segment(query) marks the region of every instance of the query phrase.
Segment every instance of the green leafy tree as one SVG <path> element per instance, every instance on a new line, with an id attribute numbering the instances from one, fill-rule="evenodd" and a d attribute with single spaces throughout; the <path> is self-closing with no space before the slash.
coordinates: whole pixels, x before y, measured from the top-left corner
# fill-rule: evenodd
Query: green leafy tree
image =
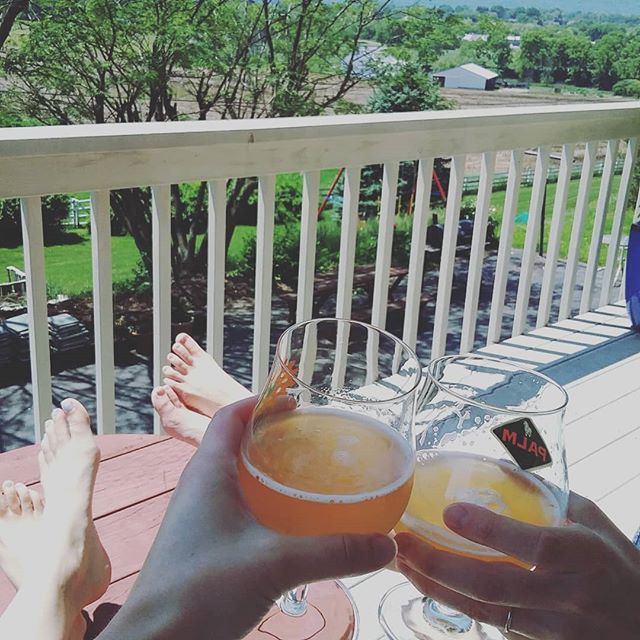
<path id="1" fill-rule="evenodd" d="M 15 23 L 18 19 L 21 13 L 26 12 L 29 8 L 29 0 L 0 0 L 0 47 L 1 49 L 8 38 Z"/>
<path id="2" fill-rule="evenodd" d="M 511 62 L 511 48 L 508 40 L 509 30 L 506 24 L 501 20 L 488 15 L 484 15 L 480 17 L 478 24 L 478 30 L 487 36 L 487 40 L 479 40 L 473 44 L 476 51 L 478 62 L 482 65 L 492 69 L 503 76 L 508 70 Z"/>
<path id="3" fill-rule="evenodd" d="M 628 39 L 628 35 L 623 31 L 615 31 L 602 36 L 593 46 L 592 59 L 592 72 L 594 84 L 599 88 L 605 90 L 611 90 L 616 83 L 620 80 L 616 66 L 617 61 L 620 57 L 620 52 L 624 50 L 625 45 Z"/>
<path id="4" fill-rule="evenodd" d="M 14 113 L 27 115 L 45 124 L 163 121 L 185 119 L 271 117 L 318 114 L 338 103 L 359 80 L 352 67 L 364 29 L 380 17 L 385 5 L 372 0 L 340 0 L 328 4 L 320 0 L 262 0 L 254 3 L 241 0 L 146 0 L 40 0 L 38 18 L 29 22 L 21 39 L 3 51 L 3 64 L 11 82 L 9 101 Z M 201 271 L 206 259 L 206 242 L 197 243 L 197 231 L 203 228 L 206 217 L 206 192 L 204 182 L 196 189 L 172 186 L 173 265 L 176 270 Z M 145 188 L 114 191 L 111 204 L 117 224 L 133 236 L 138 248 L 147 261 L 151 253 L 150 192 Z M 255 180 L 243 179 L 230 182 L 227 232 L 229 241 L 236 224 L 249 220 L 254 213 L 250 201 L 255 193 Z"/>
<path id="5" fill-rule="evenodd" d="M 523 33 L 521 38 L 520 57 L 521 72 L 524 77 L 531 78 L 534 82 L 538 82 L 551 79 L 553 71 L 553 62 L 555 53 L 553 38 L 550 32 L 545 29 L 531 29 Z"/>

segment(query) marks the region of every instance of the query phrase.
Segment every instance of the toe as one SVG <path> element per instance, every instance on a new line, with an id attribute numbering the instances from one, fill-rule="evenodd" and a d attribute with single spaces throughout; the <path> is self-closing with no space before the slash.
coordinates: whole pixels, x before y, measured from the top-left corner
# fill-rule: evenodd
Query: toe
<path id="1" fill-rule="evenodd" d="M 21 509 L 20 500 L 17 493 L 14 483 L 11 481 L 5 481 L 2 486 L 2 490 L 8 506 L 9 510 L 18 515 L 21 513 Z"/>
<path id="2" fill-rule="evenodd" d="M 166 393 L 166 387 L 162 386 L 158 386 L 153 389 L 151 395 L 151 401 L 154 409 L 160 413 L 164 410 L 168 403 L 168 399 Z"/>
<path id="3" fill-rule="evenodd" d="M 162 369 L 163 377 L 171 379 L 177 382 L 182 382 L 184 379 L 181 373 L 175 369 L 169 366 L 164 366 Z"/>
<path id="4" fill-rule="evenodd" d="M 173 353 L 188 365 L 193 365 L 193 357 L 191 353 L 187 349 L 184 345 L 178 342 L 175 342 L 172 347 Z"/>
<path id="5" fill-rule="evenodd" d="M 184 361 L 179 357 L 172 353 L 167 355 L 167 360 L 172 367 L 184 376 L 188 373 L 188 368 Z"/>
<path id="6" fill-rule="evenodd" d="M 41 475 L 46 464 L 51 463 L 53 456 L 50 446 L 48 436 L 46 432 L 40 444 L 41 450 L 38 456 L 38 459 L 40 467 Z"/>
<path id="7" fill-rule="evenodd" d="M 177 408 L 183 408 L 184 406 L 175 390 L 169 386 L 164 387 L 165 391 L 167 397 L 173 405 Z"/>
<path id="8" fill-rule="evenodd" d="M 25 514 L 33 513 L 34 507 L 30 493 L 28 488 L 22 483 L 18 483 L 14 486 L 19 499 L 22 513 Z"/>
<path id="9" fill-rule="evenodd" d="M 50 419 L 45 422 L 45 436 L 47 439 L 49 449 L 52 456 L 54 455 L 57 449 L 58 444 L 56 435 L 54 427 L 54 421 Z"/>
<path id="10" fill-rule="evenodd" d="M 184 346 L 191 356 L 196 356 L 202 354 L 204 351 L 200 345 L 189 335 L 185 333 L 180 333 L 176 338 L 176 343 Z"/>
<path id="11" fill-rule="evenodd" d="M 33 506 L 34 512 L 37 513 L 42 513 L 44 506 L 44 502 L 42 496 L 38 492 L 33 490 L 29 490 L 29 492 Z"/>
<path id="12" fill-rule="evenodd" d="M 68 424 L 71 437 L 93 435 L 91 429 L 90 418 L 84 406 L 78 401 L 74 399 L 68 398 L 62 401 L 61 406 Z"/>
<path id="13" fill-rule="evenodd" d="M 55 436 L 56 445 L 59 446 L 67 442 L 70 438 L 69 426 L 64 411 L 61 409 L 57 408 L 52 411 L 53 432 Z"/>

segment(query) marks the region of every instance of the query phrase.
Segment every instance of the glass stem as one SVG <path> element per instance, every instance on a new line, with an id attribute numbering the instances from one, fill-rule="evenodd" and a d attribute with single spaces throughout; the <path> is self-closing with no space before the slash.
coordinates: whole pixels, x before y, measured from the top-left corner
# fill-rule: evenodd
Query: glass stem
<path id="1" fill-rule="evenodd" d="M 282 598 L 280 604 L 280 608 L 285 614 L 296 617 L 302 616 L 307 610 L 307 597 L 309 585 L 305 584 L 287 592 Z"/>

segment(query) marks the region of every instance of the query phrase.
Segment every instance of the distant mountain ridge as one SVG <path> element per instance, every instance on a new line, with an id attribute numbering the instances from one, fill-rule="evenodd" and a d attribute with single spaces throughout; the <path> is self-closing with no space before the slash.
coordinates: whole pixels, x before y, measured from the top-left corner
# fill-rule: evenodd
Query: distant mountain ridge
<path id="1" fill-rule="evenodd" d="M 535 7 L 541 9 L 561 9 L 566 13 L 577 11 L 585 13 L 619 14 L 621 15 L 640 16 L 640 0 L 618 0 L 614 2 L 607 0 L 420 0 L 420 4 L 428 6 L 437 6 L 445 4 L 452 6 L 465 6 L 473 8 L 480 6 L 490 7 L 496 5 L 501 5 L 507 8 L 524 7 Z M 401 0 L 396 4 L 413 4 L 413 1 Z"/>

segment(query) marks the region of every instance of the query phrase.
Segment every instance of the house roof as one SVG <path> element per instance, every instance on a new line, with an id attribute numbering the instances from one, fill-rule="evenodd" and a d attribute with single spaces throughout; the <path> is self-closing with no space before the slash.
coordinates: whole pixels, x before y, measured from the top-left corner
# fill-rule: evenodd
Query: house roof
<path id="1" fill-rule="evenodd" d="M 438 72 L 433 74 L 435 76 L 445 76 L 449 73 L 459 69 L 463 69 L 468 72 L 486 79 L 490 79 L 497 78 L 498 74 L 483 67 L 474 63 L 469 63 L 457 67 Z"/>

